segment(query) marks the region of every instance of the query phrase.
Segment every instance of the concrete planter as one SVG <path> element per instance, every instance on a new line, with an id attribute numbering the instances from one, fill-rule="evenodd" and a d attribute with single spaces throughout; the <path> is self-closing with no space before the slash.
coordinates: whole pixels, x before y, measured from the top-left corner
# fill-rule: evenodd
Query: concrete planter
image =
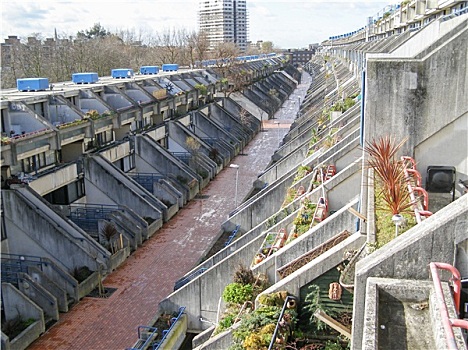
<path id="1" fill-rule="evenodd" d="M 95 289 L 99 282 L 99 276 L 98 272 L 93 272 L 90 276 L 79 284 L 78 289 L 78 296 L 80 301 L 84 296 L 85 296 L 89 294 L 93 289 Z"/>
<path id="2" fill-rule="evenodd" d="M 29 326 L 18 335 L 14 339 L 9 342 L 9 350 L 24 350 L 42 334 L 45 327 L 42 323 L 44 321 L 36 321 Z"/>

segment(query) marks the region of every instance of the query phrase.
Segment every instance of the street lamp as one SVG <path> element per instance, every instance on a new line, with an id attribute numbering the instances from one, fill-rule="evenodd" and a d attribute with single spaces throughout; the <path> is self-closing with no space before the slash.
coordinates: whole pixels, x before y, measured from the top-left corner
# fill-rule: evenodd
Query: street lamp
<path id="1" fill-rule="evenodd" d="M 229 167 L 231 168 L 235 168 L 236 170 L 236 176 L 235 193 L 235 208 L 237 208 L 237 202 L 238 184 L 238 179 L 239 165 L 235 164 L 230 164 Z"/>
<path id="2" fill-rule="evenodd" d="M 277 129 L 277 140 L 279 144 L 280 138 L 280 121 L 274 121 L 274 124 L 277 124 L 278 128 Z"/>
<path id="3" fill-rule="evenodd" d="M 392 220 L 395 225 L 396 229 L 395 233 L 395 237 L 399 236 L 398 235 L 399 227 L 400 226 L 405 222 L 405 218 L 400 214 L 396 214 L 392 216 Z"/>

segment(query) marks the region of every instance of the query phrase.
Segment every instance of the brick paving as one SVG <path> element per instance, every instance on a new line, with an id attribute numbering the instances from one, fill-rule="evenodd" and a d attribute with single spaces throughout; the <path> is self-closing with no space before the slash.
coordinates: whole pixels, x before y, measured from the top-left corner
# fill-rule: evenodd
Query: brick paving
<path id="1" fill-rule="evenodd" d="M 201 193 L 200 199 L 192 200 L 137 250 L 117 269 L 106 277 L 103 284 L 107 288 L 117 288 L 109 298 L 99 298 L 85 297 L 67 313 L 60 314 L 60 320 L 29 347 L 30 350 L 69 350 L 73 349 L 88 350 L 119 350 L 131 347 L 137 341 L 137 326 L 148 325 L 156 314 L 158 303 L 172 292 L 175 282 L 194 267 L 218 234 L 221 226 L 235 206 L 235 189 L 236 169 L 225 167 Z M 284 109 L 277 113 L 277 120 L 264 121 L 264 131 L 259 133 L 244 150 L 243 155 L 239 155 L 231 162 L 239 165 L 238 182 L 238 195 L 239 201 L 247 195 L 251 188 L 253 182 L 269 163 L 271 156 L 290 126 L 290 120 L 285 120 L 295 104 L 291 99 L 284 104 L 290 103 L 289 113 Z M 301 83 L 304 94 L 307 86 Z"/>

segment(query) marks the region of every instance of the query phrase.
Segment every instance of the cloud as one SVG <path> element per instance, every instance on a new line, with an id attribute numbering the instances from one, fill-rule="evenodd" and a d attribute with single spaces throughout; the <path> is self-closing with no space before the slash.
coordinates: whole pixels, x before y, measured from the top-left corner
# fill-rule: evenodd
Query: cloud
<path id="1" fill-rule="evenodd" d="M 15 0 L 2 0 L 1 33 L 4 39 L 9 35 L 15 35 L 24 38 L 33 33 L 40 33 L 44 37 L 54 36 L 54 29 L 63 36 L 74 35 L 78 32 L 91 28 L 95 23 L 99 23 L 106 29 L 112 31 L 132 29 L 137 33 L 142 30 L 146 32 L 160 32 L 168 28 L 197 30 L 198 0 L 78 0 Z M 358 1 L 342 0 L 329 1 L 319 0 L 306 0 L 302 1 L 286 0 L 246 0 L 249 14 L 249 40 L 255 41 L 260 40 L 271 41 L 276 45 L 286 48 L 304 47 L 311 43 L 320 42 L 331 36 L 346 33 L 360 28 L 365 25 L 367 18 L 375 15 L 393 1 L 365 0 Z"/>

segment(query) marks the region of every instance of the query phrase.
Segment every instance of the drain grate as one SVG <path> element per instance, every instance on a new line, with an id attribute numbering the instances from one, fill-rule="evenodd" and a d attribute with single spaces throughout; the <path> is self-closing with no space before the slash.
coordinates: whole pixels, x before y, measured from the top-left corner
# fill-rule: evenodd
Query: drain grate
<path id="1" fill-rule="evenodd" d="M 197 194 L 195 197 L 195 199 L 206 199 L 210 197 L 210 195 L 203 195 Z"/>
<path id="2" fill-rule="evenodd" d="M 99 288 L 96 288 L 93 290 L 87 295 L 86 295 L 87 297 L 100 298 L 108 298 L 118 289 L 116 288 L 104 287 L 102 293 L 99 292 Z"/>

